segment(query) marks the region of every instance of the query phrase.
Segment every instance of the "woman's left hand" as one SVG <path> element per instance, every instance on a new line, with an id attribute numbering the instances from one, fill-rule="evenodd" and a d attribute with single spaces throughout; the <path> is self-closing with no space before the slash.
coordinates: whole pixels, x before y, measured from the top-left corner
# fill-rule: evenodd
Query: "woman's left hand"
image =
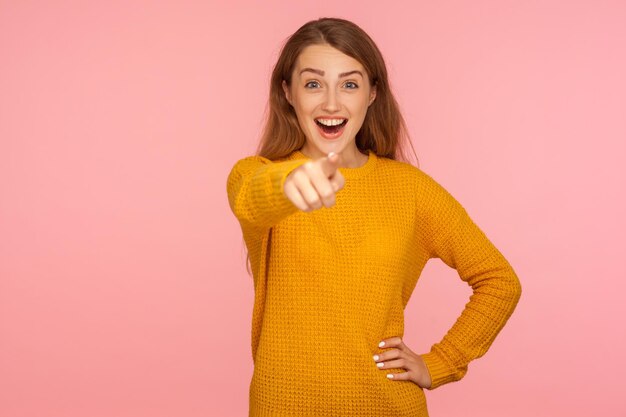
<path id="1" fill-rule="evenodd" d="M 389 373 L 388 376 L 392 381 L 412 381 L 422 388 L 430 388 L 432 381 L 427 367 L 421 356 L 413 352 L 408 346 L 404 344 L 400 337 L 391 337 L 393 338 L 383 339 L 384 345 L 378 347 L 385 348 L 394 348 L 378 354 L 374 356 L 374 361 L 377 362 L 377 366 L 382 370 L 389 368 L 404 368 L 408 372 L 400 373 Z"/>

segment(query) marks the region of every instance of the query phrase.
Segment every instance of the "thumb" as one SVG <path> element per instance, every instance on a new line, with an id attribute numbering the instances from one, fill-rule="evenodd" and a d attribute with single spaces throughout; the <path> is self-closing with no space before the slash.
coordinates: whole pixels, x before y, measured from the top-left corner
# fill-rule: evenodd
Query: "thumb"
<path id="1" fill-rule="evenodd" d="M 325 175 L 329 178 L 333 176 L 336 172 L 341 160 L 341 156 L 335 152 L 331 151 L 326 157 L 322 158 L 322 169 Z"/>

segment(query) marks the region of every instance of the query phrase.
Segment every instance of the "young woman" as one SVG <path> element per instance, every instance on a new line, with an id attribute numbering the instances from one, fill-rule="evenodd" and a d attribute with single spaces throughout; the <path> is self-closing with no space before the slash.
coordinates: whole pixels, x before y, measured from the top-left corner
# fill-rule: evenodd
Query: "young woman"
<path id="1" fill-rule="evenodd" d="M 521 295 L 521 284 L 509 263 L 472 220 L 462 205 L 428 174 L 397 157 L 409 141 L 404 121 L 390 89 L 383 57 L 371 38 L 354 23 L 338 18 L 323 18 L 303 24 L 285 43 L 271 78 L 268 121 L 257 154 L 237 160 L 227 179 L 227 193 L 231 209 L 241 225 L 253 275 L 255 295 L 252 322 L 252 355 L 255 367 L 250 385 L 249 416 L 277 417 L 310 416 L 429 416 L 424 390 L 462 379 L 470 361 L 484 355 L 514 310 Z M 438 258 L 457 271 L 474 292 L 462 313 L 447 334 L 426 353 L 417 354 L 404 343 L 404 309 L 428 259 Z"/>

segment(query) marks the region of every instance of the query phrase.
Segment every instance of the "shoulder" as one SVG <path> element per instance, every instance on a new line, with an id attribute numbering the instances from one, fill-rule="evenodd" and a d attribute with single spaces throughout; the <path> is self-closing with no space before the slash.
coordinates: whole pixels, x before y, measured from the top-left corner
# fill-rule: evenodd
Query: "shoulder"
<path id="1" fill-rule="evenodd" d="M 264 157 L 256 155 L 249 155 L 251 156 L 246 156 L 236 160 L 232 167 L 231 171 L 244 171 L 248 169 L 252 169 L 261 165 L 272 163 L 272 161 Z"/>
<path id="2" fill-rule="evenodd" d="M 235 161 L 231 168 L 229 173 L 227 177 L 229 182 L 233 180 L 245 177 L 261 168 L 283 160 L 285 158 L 274 161 L 262 156 L 256 155 L 250 155 L 241 158 Z"/>
<path id="3" fill-rule="evenodd" d="M 420 168 L 407 162 L 395 160 L 379 156 L 378 159 L 380 173 L 386 176 L 390 176 L 406 182 L 410 185 L 414 187 L 417 191 L 421 190 L 422 192 L 433 191 L 437 191 L 441 192 L 443 188 L 431 175 Z"/>
<path id="4" fill-rule="evenodd" d="M 270 159 L 255 155 L 243 157 L 235 161 L 226 177 L 226 182 L 227 190 L 229 195 L 235 193 L 235 190 L 239 188 L 244 181 L 254 175 L 255 170 L 256 171 L 264 165 L 271 163 Z"/>
<path id="5" fill-rule="evenodd" d="M 436 179 L 432 175 L 418 167 L 406 162 L 391 159 L 383 157 L 379 157 L 380 164 L 379 165 L 381 177 L 388 181 L 398 184 L 403 184 L 403 188 L 406 193 L 411 193 L 416 205 L 416 209 L 420 217 L 425 218 L 440 215 L 444 215 L 452 213 L 456 213 L 455 217 L 464 211 L 463 207 L 455 197 Z"/>

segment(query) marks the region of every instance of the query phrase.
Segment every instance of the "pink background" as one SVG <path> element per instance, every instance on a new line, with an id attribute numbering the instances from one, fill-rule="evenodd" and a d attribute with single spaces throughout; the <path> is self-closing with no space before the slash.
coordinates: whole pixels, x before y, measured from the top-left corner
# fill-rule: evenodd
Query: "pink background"
<path id="1" fill-rule="evenodd" d="M 253 153 L 259 136 L 271 68 L 283 41 L 306 21 L 323 16 L 344 17 L 357 23 L 374 38 L 386 58 L 393 88 L 409 125 L 421 168 L 450 190 L 513 265 L 522 281 L 523 293 L 517 310 L 485 356 L 471 363 L 465 379 L 426 393 L 432 416 L 625 416 L 622 376 L 626 365 L 624 244 L 626 104 L 626 4 L 622 1 L 551 1 L 393 2 L 358 1 L 332 2 L 232 2 L 150 1 L 72 2 L 0 1 L 0 415 L 4 417 L 43 416 L 247 416 L 248 384 L 253 371 L 250 344 L 253 285 L 246 271 L 242 234 L 226 200 L 225 178 L 236 160 Z M 434 259 L 427 266 L 406 311 L 406 343 L 417 352 L 425 352 L 444 335 L 467 302 L 470 290 L 446 264 Z"/>

